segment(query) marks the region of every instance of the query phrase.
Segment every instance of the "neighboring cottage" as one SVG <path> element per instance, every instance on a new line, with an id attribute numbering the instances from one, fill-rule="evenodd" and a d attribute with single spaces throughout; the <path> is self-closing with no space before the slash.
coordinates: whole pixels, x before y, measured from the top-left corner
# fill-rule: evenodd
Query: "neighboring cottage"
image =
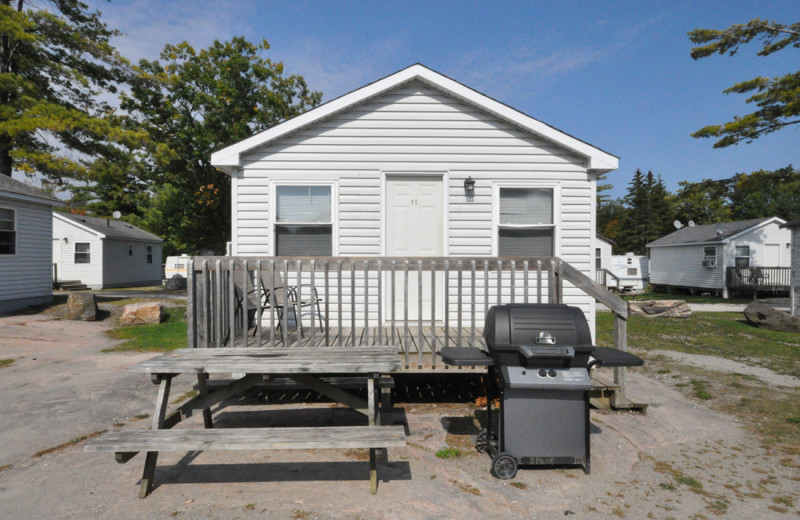
<path id="1" fill-rule="evenodd" d="M 616 283 L 614 279 L 608 275 L 608 270 L 611 264 L 612 249 L 615 242 L 599 234 L 595 234 L 595 281 L 600 285 L 607 287 L 616 287 Z"/>
<path id="2" fill-rule="evenodd" d="M 124 221 L 58 212 L 53 212 L 52 240 L 53 246 L 52 260 L 56 270 L 58 283 L 78 282 L 92 289 L 156 285 L 162 282 L 162 239 Z"/>
<path id="3" fill-rule="evenodd" d="M 791 232 L 791 267 L 790 288 L 791 314 L 794 316 L 800 316 L 800 220 L 795 220 L 780 226 L 783 228 L 788 228 Z"/>
<path id="4" fill-rule="evenodd" d="M 595 175 L 618 168 L 618 158 L 425 67 L 417 64 L 370 84 L 213 154 L 210 162 L 232 177 L 232 255 L 246 256 L 559 256 L 594 280 L 595 262 Z M 582 306 L 593 322 L 594 300 L 580 291 L 566 290 L 564 302 Z M 417 298 L 411 293 L 406 300 L 411 308 L 417 305 Z"/>
<path id="5" fill-rule="evenodd" d="M 54 197 L 5 175 L 0 174 L 0 314 L 52 301 L 52 287 L 53 279 L 51 259 L 52 208 L 64 203 Z"/>
<path id="6" fill-rule="evenodd" d="M 650 254 L 650 284 L 722 293 L 726 298 L 732 291 L 750 293 L 757 290 L 778 291 L 788 291 L 790 258 L 790 230 L 780 228 L 785 222 L 777 217 L 684 227 L 666 236 L 647 244 Z"/>

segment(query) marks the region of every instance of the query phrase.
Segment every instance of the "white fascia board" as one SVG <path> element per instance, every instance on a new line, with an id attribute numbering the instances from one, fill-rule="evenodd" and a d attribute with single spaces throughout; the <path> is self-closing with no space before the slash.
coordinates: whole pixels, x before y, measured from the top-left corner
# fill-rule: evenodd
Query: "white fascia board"
<path id="1" fill-rule="evenodd" d="M 358 89 L 246 139 L 212 154 L 211 164 L 233 176 L 241 165 L 241 155 L 254 148 L 266 144 L 287 134 L 337 113 L 410 81 L 420 80 L 434 87 L 557 144 L 587 159 L 587 168 L 595 173 L 604 173 L 618 168 L 618 158 L 495 100 L 475 90 L 419 64 L 415 64 L 398 72 Z"/>
<path id="2" fill-rule="evenodd" d="M 735 239 L 744 234 L 751 232 L 755 230 L 766 226 L 772 223 L 785 224 L 786 221 L 778 217 L 772 217 L 770 219 L 746 229 L 736 234 L 729 237 L 725 240 L 726 243 L 731 241 Z"/>
<path id="3" fill-rule="evenodd" d="M 93 229 L 67 218 L 60 215 L 56 212 L 53 212 L 53 216 L 64 223 L 72 225 L 97 237 L 101 239 L 105 239 L 106 235 L 99 232 Z"/>
<path id="4" fill-rule="evenodd" d="M 710 245 L 721 245 L 727 243 L 727 239 L 722 241 L 702 242 L 686 243 L 676 244 L 654 245 L 646 244 L 645 247 L 650 248 L 678 247 L 698 246 L 703 245 L 703 246 Z"/>

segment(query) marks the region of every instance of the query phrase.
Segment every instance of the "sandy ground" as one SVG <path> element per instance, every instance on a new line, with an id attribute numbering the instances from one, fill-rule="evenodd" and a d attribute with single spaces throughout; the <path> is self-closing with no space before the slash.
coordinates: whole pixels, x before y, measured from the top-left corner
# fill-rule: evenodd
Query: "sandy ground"
<path id="1" fill-rule="evenodd" d="M 721 517 L 734 519 L 797 518 L 800 508 L 800 459 L 766 449 L 733 418 L 713 411 L 700 401 L 685 398 L 666 380 L 633 369 L 628 372 L 629 398 L 650 404 L 648 414 L 592 411 L 592 470 L 589 476 L 579 469 L 523 468 L 512 482 L 495 479 L 489 474 L 490 458 L 471 449 L 475 407 L 468 403 L 400 403 L 383 421 L 408 425 L 408 447 L 390 450 L 379 466 L 379 494 L 369 495 L 368 466 L 362 451 L 222 452 L 160 454 L 154 493 L 143 501 L 136 497 L 144 458 L 141 454 L 122 466 L 114 462 L 112 453 L 84 453 L 83 442 L 69 442 L 101 430 L 147 428 L 150 419 L 137 419 L 138 414 L 151 414 L 157 388 L 143 375 L 124 371 L 126 367 L 155 354 L 100 352 L 113 343 L 103 333 L 104 323 L 62 322 L 42 315 L 0 317 L 0 359 L 16 360 L 0 374 L 0 519 L 220 518 L 363 519 L 494 518 L 620 518 L 697 519 Z M 361 421 L 349 411 L 327 405 L 260 404 L 254 398 L 228 404 L 214 411 L 218 426 L 237 426 L 253 420 L 263 424 L 314 420 Z M 448 445 L 462 448 L 461 457 L 440 459 L 435 452 Z M 172 395 L 180 396 L 193 382 L 178 379 Z M 766 384 L 781 385 L 787 382 L 759 372 Z M 195 417 L 179 427 L 202 428 Z M 672 362 L 701 363 L 688 355 Z M 61 446 L 49 453 L 36 453 Z"/>

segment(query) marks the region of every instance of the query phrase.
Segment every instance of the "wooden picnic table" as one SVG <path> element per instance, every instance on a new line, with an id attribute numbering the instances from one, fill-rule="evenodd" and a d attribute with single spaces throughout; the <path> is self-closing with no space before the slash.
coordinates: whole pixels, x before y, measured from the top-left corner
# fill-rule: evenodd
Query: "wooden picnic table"
<path id="1" fill-rule="evenodd" d="M 111 432 L 87 444 L 86 451 L 114 451 L 117 462 L 125 463 L 141 451 L 147 452 L 139 497 L 145 497 L 152 491 L 158 451 L 182 451 L 274 449 L 368 448 L 370 457 L 370 488 L 373 495 L 377 490 L 376 449 L 405 446 L 405 431 L 403 426 L 381 426 L 377 400 L 376 383 L 381 375 L 400 371 L 401 365 L 395 346 L 372 346 L 368 347 L 281 349 L 258 348 L 180 349 L 136 364 L 128 369 L 149 374 L 158 391 L 150 430 L 119 431 Z M 367 416 L 368 426 L 291 427 L 287 428 L 233 428 L 213 429 L 211 406 L 244 392 L 272 378 L 287 378 L 302 386 L 318 392 Z M 167 409 L 172 379 L 181 374 L 196 375 L 198 394 L 168 413 Z M 347 375 L 366 384 L 367 398 L 363 399 L 330 382 L 332 374 L 339 376 Z M 202 411 L 205 430 L 170 429 L 197 411 Z M 206 381 L 211 374 L 236 376 L 223 385 L 209 389 Z"/>

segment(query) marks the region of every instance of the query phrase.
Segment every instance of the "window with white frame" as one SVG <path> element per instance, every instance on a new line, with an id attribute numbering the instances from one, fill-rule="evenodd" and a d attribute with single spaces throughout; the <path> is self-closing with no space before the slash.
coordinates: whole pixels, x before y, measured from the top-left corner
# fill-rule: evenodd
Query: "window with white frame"
<path id="1" fill-rule="evenodd" d="M 735 246 L 735 266 L 743 268 L 750 266 L 750 245 L 744 245 L 742 246 Z"/>
<path id="2" fill-rule="evenodd" d="M 90 263 L 91 259 L 90 247 L 90 243 L 74 243 L 74 264 L 86 264 Z"/>
<path id="3" fill-rule="evenodd" d="M 332 218 L 332 187 L 328 185 L 278 185 L 275 189 L 275 202 L 276 210 L 274 232 L 275 256 L 332 256 L 333 247 Z"/>
<path id="4" fill-rule="evenodd" d="M 595 253 L 595 260 L 596 258 L 595 264 L 596 270 L 601 270 L 602 266 L 602 252 L 601 248 L 596 248 Z"/>
<path id="5" fill-rule="evenodd" d="M 6 208 L 0 208 L 0 255 L 16 255 L 16 217 L 15 210 Z"/>
<path id="6" fill-rule="evenodd" d="M 538 257 L 545 256 L 554 256 L 555 252 L 554 195 L 554 189 L 548 188 L 499 187 L 498 249 L 498 256 Z"/>
<path id="7" fill-rule="evenodd" d="M 716 246 L 705 246 L 704 249 L 704 254 L 703 265 L 707 267 L 716 267 Z"/>
<path id="8" fill-rule="evenodd" d="M 149 245 L 147 246 L 146 247 L 146 263 L 148 264 L 152 264 L 153 262 L 153 246 Z"/>

